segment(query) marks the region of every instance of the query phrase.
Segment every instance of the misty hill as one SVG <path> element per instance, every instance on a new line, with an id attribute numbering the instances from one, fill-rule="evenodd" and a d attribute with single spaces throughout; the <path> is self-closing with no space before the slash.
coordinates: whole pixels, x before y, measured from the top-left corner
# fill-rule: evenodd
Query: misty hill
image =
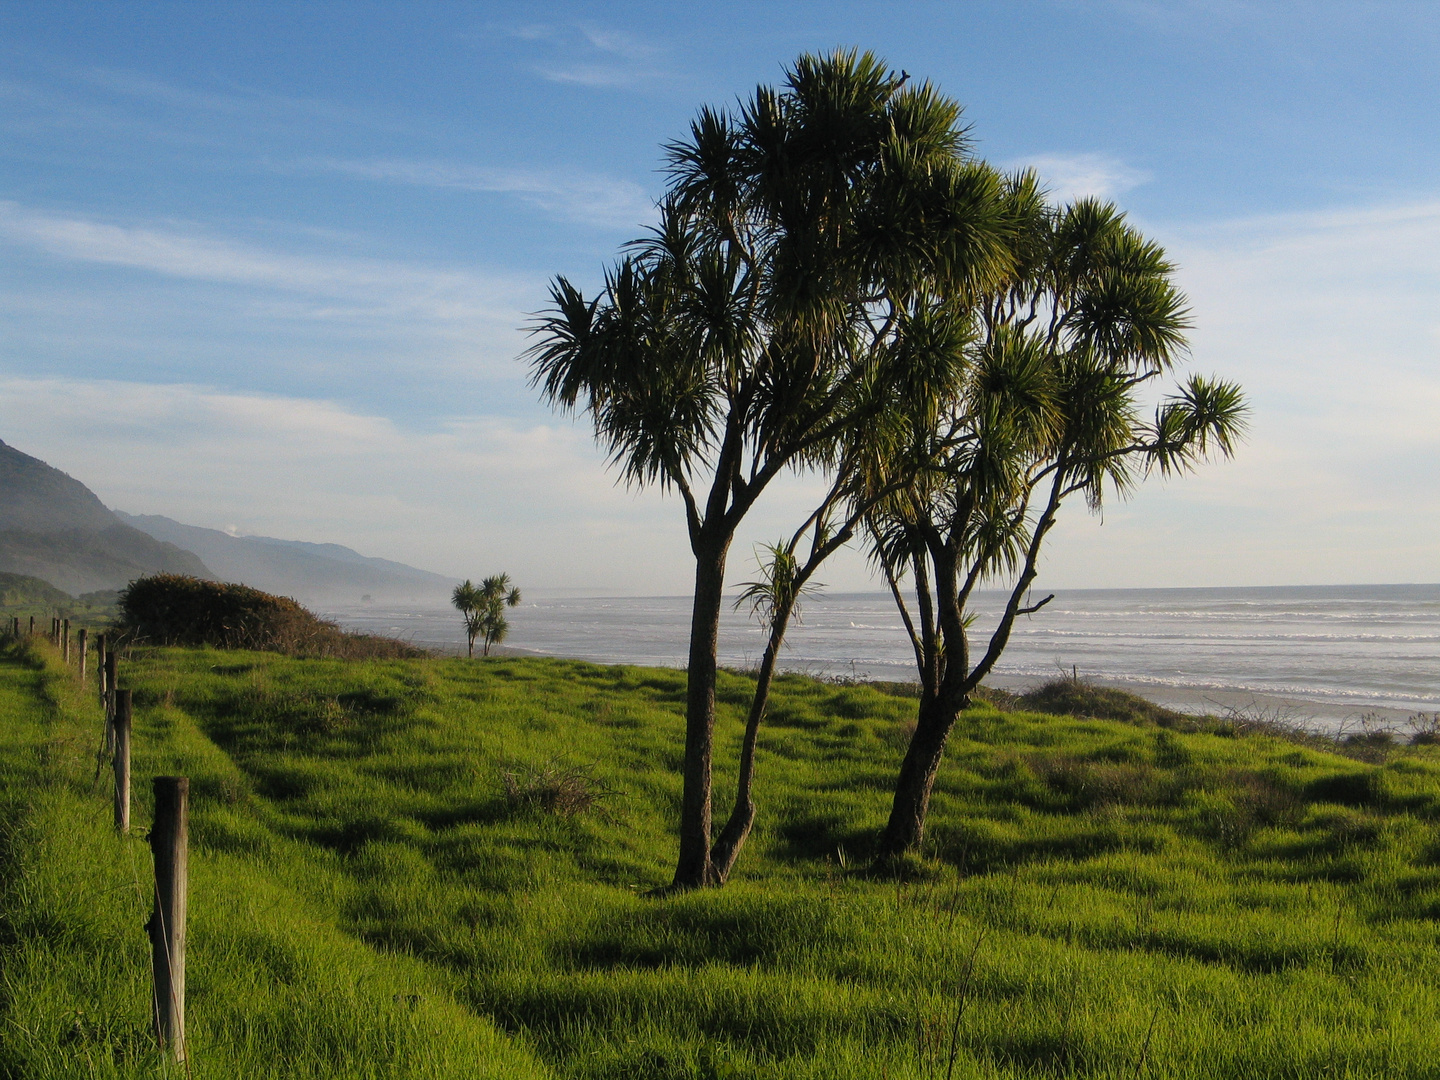
<path id="1" fill-rule="evenodd" d="M 29 607 L 59 608 L 72 604 L 75 599 L 69 594 L 56 588 L 46 581 L 30 576 L 0 572 L 0 607 L 7 608 L 24 606 Z"/>
<path id="2" fill-rule="evenodd" d="M 116 610 L 119 593 L 113 590 L 101 590 L 74 597 L 41 579 L 29 576 L 0 572 L 0 610 L 6 625 L 13 616 L 26 617 L 33 614 L 41 617 L 39 624 L 43 628 L 45 618 L 54 615 L 83 621 L 79 625 L 102 626 L 112 618 Z"/>
<path id="3" fill-rule="evenodd" d="M 197 555 L 125 524 L 82 483 L 47 464 L 0 441 L 0 572 L 39 578 L 70 594 L 121 588 L 136 577 L 165 571 L 210 579 L 211 572 Z"/>
<path id="4" fill-rule="evenodd" d="M 418 599 L 444 599 L 454 584 L 451 579 L 390 560 L 363 556 L 348 547 L 256 536 L 233 536 L 223 531 L 187 525 L 159 515 L 129 515 L 117 511 L 119 518 L 150 536 L 196 553 L 219 578 L 311 603 L 356 603 L 366 594 L 378 601 L 408 601 Z"/>

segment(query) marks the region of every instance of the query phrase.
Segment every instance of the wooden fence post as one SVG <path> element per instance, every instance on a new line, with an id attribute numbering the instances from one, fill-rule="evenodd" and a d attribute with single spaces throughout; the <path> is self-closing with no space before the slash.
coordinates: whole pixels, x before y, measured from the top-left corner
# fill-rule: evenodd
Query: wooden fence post
<path id="1" fill-rule="evenodd" d="M 155 1034 L 162 1047 L 176 1063 L 185 1061 L 185 951 L 188 865 L 188 777 L 157 777 L 153 779 L 155 815 L 149 839 L 155 866 L 155 902 L 147 928 L 151 941 L 154 973 L 153 1014 Z"/>
<path id="2" fill-rule="evenodd" d="M 115 701 L 117 685 L 117 663 L 115 651 L 107 648 L 104 654 L 104 679 L 105 691 L 103 699 L 106 724 L 105 731 L 107 751 L 113 748 Z"/>
<path id="3" fill-rule="evenodd" d="M 18 616 L 14 616 L 12 620 L 12 633 L 14 637 L 18 639 L 20 636 L 20 621 Z"/>
<path id="4" fill-rule="evenodd" d="M 79 677 L 82 685 L 86 677 L 88 653 L 87 628 L 81 627 L 78 632 L 77 639 L 78 659 Z"/>
<path id="5" fill-rule="evenodd" d="M 128 833 L 130 822 L 130 758 L 132 715 L 132 693 L 129 689 L 115 692 L 114 739 L 114 818 L 116 830 L 122 834 Z"/>
<path id="6" fill-rule="evenodd" d="M 62 623 L 61 634 L 61 638 L 62 660 L 68 665 L 70 656 L 70 626 L 69 619 L 65 618 Z"/>
<path id="7" fill-rule="evenodd" d="M 103 707 L 106 691 L 106 675 L 104 665 L 107 635 L 103 632 L 97 635 L 96 641 L 97 663 L 96 663 L 100 701 Z"/>
<path id="8" fill-rule="evenodd" d="M 51 642 L 58 647 L 60 643 L 60 620 L 58 616 L 52 617 L 51 634 Z"/>
<path id="9" fill-rule="evenodd" d="M 29 618 L 29 635 L 33 637 L 35 630 L 35 616 L 31 615 Z"/>

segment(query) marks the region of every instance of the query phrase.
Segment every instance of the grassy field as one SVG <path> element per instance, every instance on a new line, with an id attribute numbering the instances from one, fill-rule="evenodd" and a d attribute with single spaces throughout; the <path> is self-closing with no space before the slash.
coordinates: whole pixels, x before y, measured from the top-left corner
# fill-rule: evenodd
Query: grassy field
<path id="1" fill-rule="evenodd" d="M 138 651 L 121 669 L 136 698 L 136 835 L 113 836 L 105 777 L 92 786 L 101 713 L 46 645 L 28 643 L 0 655 L 0 1076 L 30 1078 L 163 1076 L 148 1033 L 148 777 L 177 771 L 193 778 L 188 1075 L 199 1077 L 481 1077 L 668 1078 L 713 1077 L 1440 1077 L 1440 758 L 1433 747 L 1405 748 L 1372 765 L 1277 739 L 976 708 L 961 721 L 937 786 L 928 844 L 905 881 L 868 878 L 865 855 L 883 817 L 915 702 L 869 689 L 782 677 L 761 742 L 758 827 L 726 890 L 659 899 L 644 895 L 670 877 L 682 739 L 683 673 L 546 660 L 310 660 L 203 649 Z M 719 777 L 730 777 L 750 681 L 722 675 Z"/>

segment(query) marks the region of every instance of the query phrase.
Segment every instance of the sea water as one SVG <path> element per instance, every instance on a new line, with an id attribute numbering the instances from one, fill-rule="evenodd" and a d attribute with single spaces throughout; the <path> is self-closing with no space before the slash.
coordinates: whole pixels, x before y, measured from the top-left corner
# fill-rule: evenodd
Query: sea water
<path id="1" fill-rule="evenodd" d="M 1072 672 L 1100 682 L 1129 687 L 1156 701 L 1190 711 L 1221 712 L 1248 708 L 1294 720 L 1335 723 L 1369 714 L 1395 723 L 1414 713 L 1440 711 L 1440 584 L 1377 586 L 1180 589 L 1064 590 L 1036 614 L 1019 618 L 990 682 L 1019 688 Z M 689 597 L 584 597 L 534 600 L 509 611 L 508 650 L 614 663 L 681 666 L 686 662 L 690 609 Z M 886 593 L 823 593 L 803 606 L 801 621 L 790 629 L 780 667 L 817 675 L 893 680 L 916 679 L 913 649 L 893 601 Z M 430 647 L 463 651 L 464 635 L 458 613 L 437 603 L 404 609 L 344 608 L 326 613 L 347 627 L 405 638 Z M 764 650 L 765 633 L 745 612 L 727 608 L 722 619 L 718 658 L 724 666 L 755 666 Z M 971 649 L 979 655 L 1006 597 L 998 592 L 979 595 Z"/>

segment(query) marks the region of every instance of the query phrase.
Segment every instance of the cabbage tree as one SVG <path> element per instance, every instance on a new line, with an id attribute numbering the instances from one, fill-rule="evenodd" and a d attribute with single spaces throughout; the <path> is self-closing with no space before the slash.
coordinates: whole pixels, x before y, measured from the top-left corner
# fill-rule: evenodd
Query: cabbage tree
<path id="1" fill-rule="evenodd" d="M 547 401 L 590 418 L 597 439 L 627 483 L 679 494 L 694 560 L 679 853 L 673 888 L 717 884 L 711 853 L 711 785 L 718 629 L 729 547 L 739 525 L 768 485 L 786 470 L 835 472 L 851 433 L 868 428 L 891 401 L 889 387 L 920 379 L 898 337 L 903 313 L 918 297 L 940 291 L 966 295 L 988 288 L 1011 268 L 999 176 L 970 156 L 958 105 L 926 84 L 913 85 L 869 53 L 799 57 L 780 88 L 762 86 L 733 111 L 702 108 L 687 137 L 666 147 L 669 178 L 658 225 L 609 270 L 597 295 L 588 296 L 562 276 L 552 286 L 550 307 L 533 326 L 532 379 Z"/>
<path id="2" fill-rule="evenodd" d="M 1062 208 L 1049 203 L 1030 174 L 1007 180 L 1005 199 L 1014 229 L 1012 274 L 988 290 L 935 305 L 919 316 L 949 343 L 934 350 L 944 370 L 914 397 L 911 410 L 886 413 L 894 426 L 882 435 L 870 463 L 869 489 L 895 484 L 865 515 L 873 558 L 884 574 L 912 643 L 921 691 L 916 728 L 906 751 L 878 855 L 886 863 L 920 844 L 931 792 L 949 734 L 974 691 L 999 660 L 1017 618 L 1038 612 L 1053 597 L 1030 598 L 1045 542 L 1066 502 L 1077 496 L 1095 513 L 1110 495 L 1126 496 L 1146 475 L 1185 472 L 1209 454 L 1231 455 L 1247 410 L 1237 384 L 1190 375 L 1146 410 L 1146 388 L 1173 370 L 1185 347 L 1189 316 L 1164 250 L 1138 232 L 1112 204 L 1086 199 Z M 974 591 L 986 581 L 1005 585 L 1005 601 L 998 621 L 972 641 Z"/>

